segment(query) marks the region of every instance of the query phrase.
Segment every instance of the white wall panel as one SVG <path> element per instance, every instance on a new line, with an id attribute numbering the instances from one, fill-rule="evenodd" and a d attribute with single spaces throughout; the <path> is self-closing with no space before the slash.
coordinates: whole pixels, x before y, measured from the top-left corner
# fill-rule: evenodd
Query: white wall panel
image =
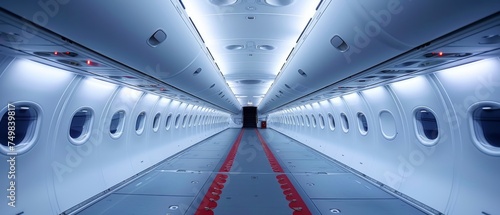
<path id="1" fill-rule="evenodd" d="M 101 165 L 102 173 L 107 186 L 109 187 L 119 182 L 124 180 L 136 172 L 132 168 L 130 157 L 128 153 L 128 148 L 126 140 L 127 135 L 132 132 L 128 125 L 135 123 L 135 118 L 132 113 L 136 104 L 144 93 L 125 87 L 120 87 L 117 91 L 111 101 L 106 116 L 102 119 L 105 123 L 102 133 L 102 143 L 99 147 L 98 153 L 100 153 L 105 165 Z M 117 111 L 125 111 L 123 133 L 117 138 L 112 138 L 109 132 L 109 129 L 111 118 Z"/>
<path id="2" fill-rule="evenodd" d="M 229 114 L 196 106 L 119 86 L 89 77 L 76 76 L 72 73 L 28 60 L 15 59 L 2 62 L 1 68 L 0 85 L 3 93 L 0 99 L 2 103 L 28 104 L 38 112 L 40 123 L 33 147 L 24 153 L 17 156 L 17 170 L 16 181 L 19 185 L 16 194 L 23 199 L 16 204 L 15 213 L 40 214 L 58 214 L 100 193 L 147 168 L 210 136 L 227 128 L 227 124 L 210 125 L 206 123 L 189 127 L 189 121 L 183 129 L 182 118 L 185 114 L 187 121 L 191 115 L 213 115 L 229 117 Z M 70 130 L 73 115 L 83 108 L 94 116 L 88 127 L 89 133 L 80 141 L 71 140 Z M 113 115 L 119 111 L 124 111 L 122 135 L 111 135 L 110 130 Z M 143 134 L 138 135 L 135 130 L 137 115 L 143 111 L 146 115 Z M 153 121 L 157 112 L 161 114 L 158 131 L 153 131 Z M 165 122 L 168 114 L 172 114 L 170 130 L 166 129 Z M 174 122 L 176 114 L 180 114 L 179 128 L 175 128 Z M 13 211 L 5 203 L 0 206 L 1 211 Z M 3 162 L 0 167 L 8 173 L 8 162 Z M 1 177 L 0 182 L 8 184 L 7 178 Z M 2 159 L 7 160 L 7 155 L 1 154 Z M 78 137 L 77 132 L 72 135 Z"/>
<path id="3" fill-rule="evenodd" d="M 401 180 L 402 183 L 400 191 L 440 211 L 445 211 L 453 184 L 453 171 L 455 167 L 455 160 L 457 148 L 456 141 L 457 143 L 456 134 L 451 132 L 451 126 L 446 121 L 446 112 L 447 108 L 440 93 L 432 81 L 426 76 L 419 76 L 414 78 L 399 82 L 390 85 L 401 107 L 404 117 L 403 122 L 407 123 L 405 133 L 409 134 L 404 143 L 409 145 L 409 151 L 397 154 L 402 157 L 399 163 L 398 171 L 391 180 Z M 427 108 L 433 112 L 437 120 L 439 132 L 438 138 L 434 146 L 426 146 L 422 144 L 417 136 L 414 111 L 419 108 Z M 432 196 L 422 190 L 431 188 L 433 192 Z"/>
<path id="4" fill-rule="evenodd" d="M 477 146 L 476 130 L 472 128 L 472 111 L 483 106 L 500 105 L 500 98 L 496 92 L 500 89 L 500 76 L 497 71 L 500 66 L 500 58 L 492 58 L 413 78 L 335 98 L 275 112 L 269 114 L 269 127 L 281 132 L 297 140 L 426 205 L 445 214 L 492 214 L 500 209 L 495 201 L 497 195 L 500 191 L 496 185 L 500 175 L 495 169 L 500 158 L 492 153 L 486 153 Z M 425 140 L 425 133 L 419 133 L 419 123 L 416 119 L 416 111 L 424 107 L 435 116 L 438 127 L 438 136 L 435 141 Z M 308 127 L 300 125 L 296 126 L 287 124 L 287 116 L 294 115 L 303 116 L 312 114 L 325 116 L 326 123 L 325 129 Z M 356 113 L 363 112 L 368 120 L 368 134 L 362 135 L 359 131 Z M 340 113 L 345 113 L 349 121 L 349 131 L 345 132 L 342 128 Z M 335 130 L 330 129 L 328 116 L 330 112 L 335 118 Z"/>
<path id="5" fill-rule="evenodd" d="M 500 179 L 500 173 L 497 166 L 500 162 L 500 157 L 487 154 L 479 150 L 476 146 L 473 138 L 476 134 L 472 132 L 471 126 L 469 123 L 470 111 L 473 111 L 474 106 L 483 102 L 491 103 L 500 103 L 500 73 L 498 73 L 500 66 L 500 62 L 499 58 L 492 58 L 462 66 L 457 68 L 452 68 L 435 73 L 440 85 L 445 92 L 452 105 L 448 110 L 447 115 L 448 117 L 444 123 L 451 124 L 453 131 L 459 141 L 452 142 L 456 146 L 455 163 L 456 161 L 455 176 L 456 185 L 454 188 L 453 197 L 448 209 L 448 214 L 493 214 L 500 211 L 500 207 L 497 200 L 500 189 L 498 182 Z"/>
<path id="6" fill-rule="evenodd" d="M 17 186 L 16 196 L 24 200 L 17 199 L 15 211 L 20 212 L 25 208 L 34 208 L 37 210 L 23 210 L 26 212 L 45 214 L 54 214 L 57 209 L 55 202 L 54 186 L 51 179 L 54 173 L 51 165 L 53 160 L 48 158 L 48 152 L 52 146 L 52 133 L 55 123 L 52 119 L 57 118 L 57 111 L 61 109 L 61 102 L 66 96 L 65 91 L 71 84 L 75 76 L 67 72 L 38 64 L 28 60 L 22 60 L 16 59 L 11 62 L 7 61 L 2 66 L 8 65 L 0 77 L 0 87 L 2 92 L 0 96 L 0 100 L 2 108 L 6 106 L 8 102 L 28 101 L 38 105 L 41 109 L 41 113 L 37 113 L 42 117 L 37 140 L 34 146 L 27 152 L 16 157 L 16 183 L 20 186 Z M 0 168 L 4 173 L 8 172 L 8 162 L 1 162 Z M 5 211 L 13 209 L 6 204 L 0 204 L 0 211 Z M 0 178 L 0 183 L 4 185 L 9 184 L 7 176 Z M 3 161 L 8 159 L 6 155 L 0 153 L 0 157 Z"/>
<path id="7" fill-rule="evenodd" d="M 98 193 L 106 189 L 102 173 L 94 168 L 101 165 L 105 160 L 96 152 L 100 144 L 102 144 L 100 136 L 105 129 L 104 125 L 99 119 L 103 119 L 106 113 L 103 111 L 106 107 L 110 98 L 113 94 L 116 86 L 105 82 L 90 78 L 78 77 L 81 79 L 66 101 L 63 101 L 63 107 L 57 119 L 56 129 L 52 134 L 51 143 L 53 143 L 49 153 L 50 160 L 59 164 L 51 166 L 55 172 L 54 183 L 58 204 L 60 208 L 67 208 L 79 203 L 83 199 L 89 198 Z M 88 109 L 93 115 L 93 120 L 90 121 L 89 137 L 87 141 L 77 145 L 71 142 L 70 132 L 70 128 L 74 114 L 83 108 Z M 87 93 L 94 90 L 100 93 Z M 90 186 L 80 186 L 87 183 Z"/>

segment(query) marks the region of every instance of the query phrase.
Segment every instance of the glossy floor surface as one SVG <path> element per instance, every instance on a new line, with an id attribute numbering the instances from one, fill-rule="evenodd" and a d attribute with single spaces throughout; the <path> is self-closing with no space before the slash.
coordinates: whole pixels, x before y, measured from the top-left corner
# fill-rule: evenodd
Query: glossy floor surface
<path id="1" fill-rule="evenodd" d="M 172 158 L 167 160 L 151 171 L 117 190 L 77 214 L 155 214 L 161 215 L 188 214 L 323 214 L 370 214 L 401 215 L 426 214 L 410 205 L 359 177 L 313 150 L 271 129 L 228 129 L 192 147 Z M 288 188 L 280 176 L 286 177 L 291 184 Z M 291 189 L 301 196 L 292 199 Z M 296 205 L 301 202 L 306 205 Z"/>

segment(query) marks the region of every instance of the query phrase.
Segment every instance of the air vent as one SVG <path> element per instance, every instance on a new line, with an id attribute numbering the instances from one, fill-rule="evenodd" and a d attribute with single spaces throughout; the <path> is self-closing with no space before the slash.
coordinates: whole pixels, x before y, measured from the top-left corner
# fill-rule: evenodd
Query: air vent
<path id="1" fill-rule="evenodd" d="M 397 67 L 408 67 L 415 64 L 419 63 L 421 61 L 406 61 L 408 62 L 404 62 L 400 64 L 394 66 Z"/>
<path id="2" fill-rule="evenodd" d="M 117 80 L 124 78 L 121 76 L 108 76 L 108 78 L 117 79 L 119 79 Z M 143 85 L 138 85 L 138 87 L 146 87 Z"/>
<path id="3" fill-rule="evenodd" d="M 55 51 L 53 52 L 34 52 L 32 53 L 39 56 L 48 57 L 74 57 L 78 56 L 78 54 L 73 52 L 68 52 L 70 51 L 64 52 Z"/>
<path id="4" fill-rule="evenodd" d="M 346 90 L 351 89 L 355 89 L 355 87 L 351 87 L 348 86 L 344 87 L 338 87 L 339 90 Z"/>
<path id="5" fill-rule="evenodd" d="M 289 89 L 291 89 L 291 87 L 287 84 L 285 84 L 285 87 Z"/>
<path id="6" fill-rule="evenodd" d="M 301 69 L 299 69 L 298 72 L 301 76 L 306 77 L 307 77 L 307 74 Z"/>
<path id="7" fill-rule="evenodd" d="M 78 54 L 73 52 L 71 52 L 65 51 L 67 52 L 63 52 L 61 53 L 65 56 L 74 57 L 78 56 Z"/>
<path id="8" fill-rule="evenodd" d="M 49 57 L 53 55 L 53 52 L 34 52 L 33 54 L 40 56 L 47 57 Z"/>
<path id="9" fill-rule="evenodd" d="M 71 60 L 59 59 L 58 61 L 64 64 L 66 64 L 72 66 L 78 66 L 78 67 L 82 65 L 77 61 Z"/>
<path id="10" fill-rule="evenodd" d="M 153 47 L 155 47 L 166 40 L 167 36 L 167 35 L 162 29 L 158 29 L 148 40 L 148 44 Z"/>
<path id="11" fill-rule="evenodd" d="M 483 44 L 487 45 L 494 44 L 499 44 L 500 42 L 500 34 L 493 34 L 495 35 L 491 35 L 483 36 L 479 42 L 479 44 Z"/>
<path id="12" fill-rule="evenodd" d="M 387 79 L 391 79 L 396 77 L 398 76 L 381 76 L 378 78 L 386 80 Z"/>
<path id="13" fill-rule="evenodd" d="M 22 37 L 18 34 L 9 32 L 0 32 L 0 39 L 8 43 L 20 43 L 24 41 Z"/>
<path id="14" fill-rule="evenodd" d="M 199 68 L 193 73 L 193 76 L 195 76 L 199 74 L 199 72 L 200 74 L 202 70 L 203 69 Z"/>
<path id="15" fill-rule="evenodd" d="M 435 52 L 430 52 L 432 53 L 427 53 L 423 55 L 424 57 L 429 58 L 445 57 L 450 58 L 458 58 L 465 57 L 473 54 L 471 53 L 453 53 Z"/>
<path id="16" fill-rule="evenodd" d="M 411 73 L 416 71 L 418 70 L 383 70 L 378 73 L 383 74 L 406 74 Z M 371 77 L 373 76 L 368 76 Z"/>
<path id="17" fill-rule="evenodd" d="M 215 84 L 213 84 L 208 88 L 212 89 L 211 88 L 215 87 Z"/>
<path id="18" fill-rule="evenodd" d="M 418 67 L 426 67 L 438 65 L 443 63 L 447 61 L 445 60 L 427 60 L 429 61 L 425 61 L 419 64 Z"/>
<path id="19" fill-rule="evenodd" d="M 347 51 L 349 48 L 348 44 L 338 35 L 335 35 L 330 41 L 333 46 L 340 51 L 343 52 Z"/>
<path id="20" fill-rule="evenodd" d="M 255 18 L 255 16 L 247 16 L 246 18 L 249 20 L 254 20 Z"/>

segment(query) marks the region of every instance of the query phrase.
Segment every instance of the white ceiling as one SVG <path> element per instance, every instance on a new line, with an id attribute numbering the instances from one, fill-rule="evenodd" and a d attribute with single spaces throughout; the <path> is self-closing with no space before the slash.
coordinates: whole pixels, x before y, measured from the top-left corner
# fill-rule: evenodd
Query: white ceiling
<path id="1" fill-rule="evenodd" d="M 295 47 L 297 40 L 306 27 L 308 22 L 314 15 L 320 0 L 233 0 L 211 0 L 207 1 L 191 0 L 181 0 L 186 12 L 193 22 L 211 53 L 230 87 L 242 106 L 258 106 L 262 99 L 268 91 L 291 51 Z"/>

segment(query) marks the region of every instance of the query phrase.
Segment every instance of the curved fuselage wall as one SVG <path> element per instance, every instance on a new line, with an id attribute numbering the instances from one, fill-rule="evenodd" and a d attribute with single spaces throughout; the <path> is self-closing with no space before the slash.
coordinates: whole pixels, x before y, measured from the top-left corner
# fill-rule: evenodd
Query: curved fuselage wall
<path id="1" fill-rule="evenodd" d="M 0 101 L 5 107 L 10 103 L 17 105 L 25 105 L 36 109 L 39 121 L 31 148 L 25 152 L 14 156 L 16 160 L 16 203 L 14 208 L 4 204 L 0 204 L 0 210 L 12 214 L 21 212 L 39 214 L 58 214 L 76 205 L 159 162 L 228 127 L 230 114 L 208 108 L 187 103 L 136 90 L 73 73 L 25 59 L 18 59 L 2 56 L 0 86 L 2 93 Z M 70 130 L 75 128 L 73 118 L 81 110 L 91 114 L 91 120 L 84 124 L 82 134 L 78 138 Z M 2 162 L 1 168 L 6 174 L 9 170 L 8 162 Z M 0 184 L 9 185 L 10 181 L 7 177 L 1 177 Z M 2 160 L 8 160 L 11 156 L 3 152 L 0 156 Z M 142 124 L 137 122 L 140 114 L 145 114 Z M 120 122 L 119 118 L 117 112 L 124 113 Z M 2 115 L 7 113 L 3 107 Z"/>
<path id="2" fill-rule="evenodd" d="M 495 146 L 490 153 L 482 151 L 477 137 L 482 135 L 475 127 L 473 113 L 482 107 L 486 110 L 500 103 L 500 73 L 500 59 L 496 57 L 385 85 L 331 99 L 273 113 L 268 116 L 269 126 L 382 183 L 445 214 L 468 214 L 495 213 L 500 211 L 498 204 L 495 200 L 500 190 L 497 185 L 500 175 L 496 170 L 500 159 L 495 153 Z M 434 127 L 422 130 L 422 123 L 429 127 L 429 118 L 417 120 L 418 117 L 430 113 L 435 116 L 437 125 L 437 134 Z M 366 133 L 358 113 L 365 115 L 367 124 Z M 349 129 L 342 117 L 342 114 L 346 115 Z M 313 117 L 319 122 L 314 126 Z M 320 114 L 325 122 L 323 127 Z M 307 116 L 311 120 L 308 127 Z"/>

